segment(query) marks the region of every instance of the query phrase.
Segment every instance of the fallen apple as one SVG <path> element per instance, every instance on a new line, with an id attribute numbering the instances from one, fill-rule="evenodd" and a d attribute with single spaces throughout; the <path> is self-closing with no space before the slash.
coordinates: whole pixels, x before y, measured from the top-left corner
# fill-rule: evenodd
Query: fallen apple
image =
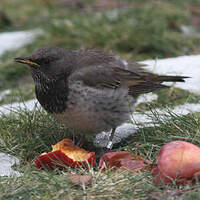
<path id="1" fill-rule="evenodd" d="M 61 170 L 65 169 L 66 167 L 77 168 L 87 168 L 90 166 L 94 166 L 96 161 L 94 152 L 89 152 L 79 147 L 74 145 L 73 141 L 69 139 L 63 139 L 63 140 L 56 144 L 57 145 L 52 145 L 52 152 L 46 153 L 41 154 L 36 160 L 35 163 L 36 167 L 40 169 L 49 169 L 53 170 L 53 169 L 57 168 Z"/>
<path id="2" fill-rule="evenodd" d="M 155 176 L 154 184 L 160 184 L 161 182 L 170 183 L 174 182 L 182 184 L 184 184 L 188 182 L 192 182 L 190 181 L 195 178 L 200 178 L 200 148 L 197 146 L 191 143 L 182 141 L 174 141 L 166 144 L 162 147 L 157 157 L 157 167 L 155 167 L 152 171 L 152 175 Z"/>
<path id="3" fill-rule="evenodd" d="M 109 168 L 111 169 L 130 170 L 135 171 L 133 172 L 143 171 L 149 169 L 149 168 L 152 163 L 151 161 L 148 161 L 143 158 L 140 157 L 132 154 L 129 152 L 125 151 L 121 151 L 119 152 L 109 152 L 105 154 L 100 158 L 99 167 L 100 169 L 105 170 Z"/>

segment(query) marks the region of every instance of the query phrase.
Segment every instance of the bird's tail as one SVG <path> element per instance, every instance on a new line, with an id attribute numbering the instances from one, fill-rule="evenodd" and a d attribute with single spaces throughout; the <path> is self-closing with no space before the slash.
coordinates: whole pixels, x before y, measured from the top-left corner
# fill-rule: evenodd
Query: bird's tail
<path id="1" fill-rule="evenodd" d="M 189 78 L 191 77 L 183 76 L 157 76 L 156 78 L 157 80 L 155 81 L 162 82 L 185 82 L 185 80 L 183 79 Z"/>

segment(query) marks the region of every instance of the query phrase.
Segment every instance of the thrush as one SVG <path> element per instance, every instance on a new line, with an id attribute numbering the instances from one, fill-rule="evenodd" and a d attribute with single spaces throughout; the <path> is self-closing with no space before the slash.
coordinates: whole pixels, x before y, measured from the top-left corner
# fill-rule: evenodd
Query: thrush
<path id="1" fill-rule="evenodd" d="M 61 48 L 48 46 L 40 49 L 28 57 L 21 57 L 15 58 L 16 62 L 27 64 L 30 68 L 31 74 L 35 84 L 35 89 L 36 97 L 43 108 L 54 117 L 59 120 L 67 126 L 84 134 L 91 133 L 98 133 L 102 131 L 111 131 L 108 143 L 106 148 L 112 149 L 112 141 L 116 128 L 126 121 L 130 119 L 130 115 L 133 111 L 134 105 L 139 95 L 170 87 L 162 84 L 164 82 L 184 82 L 184 76 L 171 76 L 159 75 L 146 71 L 143 65 L 135 62 L 125 61 L 118 56 L 101 51 L 88 49 L 72 50 L 68 50 Z"/>

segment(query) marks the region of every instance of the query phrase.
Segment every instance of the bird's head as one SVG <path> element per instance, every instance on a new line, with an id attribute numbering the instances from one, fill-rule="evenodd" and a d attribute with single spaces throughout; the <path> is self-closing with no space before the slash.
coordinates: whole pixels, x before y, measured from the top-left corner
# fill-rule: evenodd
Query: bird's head
<path id="1" fill-rule="evenodd" d="M 66 53 L 67 51 L 61 48 L 48 46 L 49 47 L 44 47 L 38 50 L 30 56 L 28 57 L 21 57 L 15 58 L 15 61 L 23 64 L 27 64 L 30 68 L 33 79 L 37 82 L 39 79 L 54 80 L 59 79 L 64 76 L 63 75 L 69 71 L 70 65 L 70 53 Z"/>

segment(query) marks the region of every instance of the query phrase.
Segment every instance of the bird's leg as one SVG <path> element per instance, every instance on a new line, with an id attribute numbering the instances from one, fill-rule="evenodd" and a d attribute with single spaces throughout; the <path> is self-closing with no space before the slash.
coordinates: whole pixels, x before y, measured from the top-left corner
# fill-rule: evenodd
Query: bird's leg
<path id="1" fill-rule="evenodd" d="M 106 147 L 108 151 L 112 149 L 113 145 L 113 141 L 114 135 L 116 128 L 113 128 L 109 136 L 108 143 Z"/>
<path id="2" fill-rule="evenodd" d="M 98 156 L 97 157 L 98 160 L 106 153 L 110 151 L 112 149 L 113 145 L 113 140 L 112 142 L 116 128 L 114 128 L 110 131 L 112 132 L 109 134 L 108 142 L 106 146 L 102 148 L 104 149 L 101 149 L 104 151 L 100 152 Z"/>
<path id="3" fill-rule="evenodd" d="M 86 139 L 85 134 L 82 134 L 76 145 L 78 146 L 82 146 L 85 140 Z"/>

